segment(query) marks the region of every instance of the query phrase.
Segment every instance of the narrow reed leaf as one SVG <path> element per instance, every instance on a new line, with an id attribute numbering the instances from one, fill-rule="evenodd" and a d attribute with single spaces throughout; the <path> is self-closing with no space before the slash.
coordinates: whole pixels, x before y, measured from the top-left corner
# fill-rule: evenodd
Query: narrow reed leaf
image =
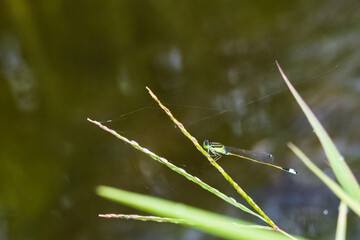
<path id="1" fill-rule="evenodd" d="M 287 78 L 277 61 L 276 62 L 277 66 L 285 82 L 299 105 L 305 114 L 308 120 L 313 128 L 321 143 L 324 149 L 326 155 L 334 172 L 337 179 L 344 189 L 349 194 L 358 201 L 360 201 L 360 187 L 353 174 L 331 139 L 326 131 L 311 110 L 304 101 L 295 89 Z"/>
<path id="2" fill-rule="evenodd" d="M 148 155 L 155 160 L 165 165 L 174 171 L 185 177 L 191 181 L 197 184 L 206 190 L 212 193 L 225 201 L 238 208 L 242 210 L 259 218 L 265 222 L 267 222 L 263 217 L 239 203 L 233 198 L 227 196 L 216 189 L 207 184 L 198 178 L 193 176 L 185 171 L 185 170 L 171 163 L 164 158 L 159 156 L 147 149 L 140 146 L 137 142 L 129 140 L 115 131 L 102 124 L 99 122 L 92 120 L 88 118 L 87 120 L 92 123 L 98 126 L 104 130 L 110 133 L 121 140 L 129 144 L 138 150 Z"/>
<path id="3" fill-rule="evenodd" d="M 360 216 L 360 203 L 353 199 L 353 197 L 346 192 L 334 181 L 319 169 L 301 150 L 293 144 L 292 143 L 288 143 L 288 147 L 296 154 L 313 173 L 327 185 L 338 198 L 344 202 L 359 216 Z"/>
<path id="4" fill-rule="evenodd" d="M 149 92 L 149 93 L 152 97 L 166 113 L 171 119 L 179 128 L 183 133 L 183 134 L 191 140 L 195 146 L 210 162 L 223 176 L 233 187 L 259 214 L 265 219 L 267 223 L 275 229 L 279 229 L 275 224 L 262 210 L 253 200 L 250 196 L 248 196 L 244 190 L 233 180 L 209 154 L 208 152 L 201 147 L 195 137 L 193 137 L 177 119 L 176 119 L 168 108 L 164 106 L 154 93 L 147 87 L 146 88 Z"/>
<path id="5" fill-rule="evenodd" d="M 339 210 L 338 220 L 337 223 L 336 236 L 335 240 L 346 240 L 346 233 L 347 219 L 347 215 L 348 209 L 346 204 L 342 201 L 340 201 Z"/>
<path id="6" fill-rule="evenodd" d="M 202 210 L 182 204 L 144 195 L 104 186 L 99 186 L 97 189 L 97 193 L 101 196 L 137 209 L 164 217 L 186 220 L 183 224 L 226 239 L 245 239 L 249 240 L 256 239 L 288 239 L 288 237 L 281 234 L 270 228 L 265 228 L 262 226 L 254 226 L 247 222 L 223 216 L 217 214 Z"/>

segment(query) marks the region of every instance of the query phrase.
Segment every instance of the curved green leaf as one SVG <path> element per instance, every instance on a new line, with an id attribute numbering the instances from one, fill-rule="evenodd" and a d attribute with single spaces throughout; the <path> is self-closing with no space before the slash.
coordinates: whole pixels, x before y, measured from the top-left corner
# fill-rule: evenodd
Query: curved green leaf
<path id="1" fill-rule="evenodd" d="M 297 155 L 312 172 L 328 186 L 337 197 L 343 201 L 359 216 L 360 216 L 360 203 L 355 200 L 346 192 L 334 181 L 319 169 L 302 151 L 293 144 L 292 143 L 288 143 L 289 148 Z"/>
<path id="2" fill-rule="evenodd" d="M 326 131 L 311 110 L 304 101 L 292 85 L 285 75 L 277 61 L 276 62 L 277 66 L 285 82 L 299 105 L 303 111 L 314 130 L 320 141 L 327 157 L 334 172 L 337 179 L 342 186 L 348 194 L 358 201 L 360 201 L 360 187 L 353 174 L 331 139 Z"/>

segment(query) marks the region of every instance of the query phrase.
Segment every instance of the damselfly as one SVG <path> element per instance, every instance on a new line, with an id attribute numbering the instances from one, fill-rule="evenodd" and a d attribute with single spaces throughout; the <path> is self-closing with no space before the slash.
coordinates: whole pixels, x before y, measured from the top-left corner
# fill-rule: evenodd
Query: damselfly
<path id="1" fill-rule="evenodd" d="M 291 168 L 284 168 L 280 166 L 272 164 L 274 160 L 273 155 L 268 153 L 263 153 L 254 151 L 246 150 L 241 149 L 233 147 L 225 146 L 223 144 L 215 142 L 210 142 L 206 139 L 203 144 L 204 149 L 208 151 L 208 152 L 214 159 L 216 161 L 221 158 L 222 155 L 229 155 L 238 157 L 258 163 L 267 165 L 284 171 L 293 174 L 297 174 L 299 173 L 295 170 Z"/>

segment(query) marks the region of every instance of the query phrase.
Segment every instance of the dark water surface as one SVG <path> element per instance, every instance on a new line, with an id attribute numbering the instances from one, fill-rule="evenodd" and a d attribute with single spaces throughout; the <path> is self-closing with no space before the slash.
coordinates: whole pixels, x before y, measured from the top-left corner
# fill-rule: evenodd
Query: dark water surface
<path id="1" fill-rule="evenodd" d="M 303 149 L 327 175 L 333 176 L 319 143 L 299 107 L 286 88 L 274 63 L 277 59 L 287 75 L 324 125 L 355 174 L 359 178 L 360 138 L 360 3 L 354 0 L 338 1 L 212 1 L 45 1 L 5 0 L 0 3 L 0 104 L 1 108 L 0 193 L 0 239 L 215 239 L 209 235 L 178 225 L 98 218 L 98 213 L 144 213 L 100 198 L 93 192 L 97 185 L 106 185 L 175 201 L 234 217 L 262 224 L 255 218 L 238 210 L 86 121 L 87 117 L 101 121 L 111 120 L 107 125 L 183 168 L 242 203 L 247 204 L 207 162 L 148 95 L 145 86 L 149 87 L 200 142 L 206 139 L 245 149 L 255 149 L 273 153 L 276 164 L 297 169 L 301 173 L 296 176 L 268 167 L 230 157 L 224 157 L 218 162 L 278 225 L 289 233 L 316 239 L 334 239 L 339 200 L 294 155 L 285 145 L 290 140 Z M 348 239 L 360 239 L 359 219 L 350 211 L 348 218 Z"/>

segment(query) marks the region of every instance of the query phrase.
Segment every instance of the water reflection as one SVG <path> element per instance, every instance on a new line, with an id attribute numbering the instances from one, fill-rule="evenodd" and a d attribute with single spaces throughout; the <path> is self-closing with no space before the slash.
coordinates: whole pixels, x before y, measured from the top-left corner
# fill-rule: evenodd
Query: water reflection
<path id="1" fill-rule="evenodd" d="M 5 35 L 0 43 L 1 63 L 1 68 L 7 81 L 9 87 L 15 102 L 19 110 L 26 112 L 31 112 L 37 109 L 38 105 L 39 97 L 36 88 L 37 83 L 31 71 L 23 58 L 19 43 L 17 39 L 13 36 Z"/>
<path id="2" fill-rule="evenodd" d="M 261 148 L 273 154 L 277 164 L 295 168 L 301 173 L 296 177 L 244 161 L 227 158 L 221 159 L 221 164 L 234 178 L 281 227 L 291 233 L 322 239 L 333 238 L 338 202 L 308 171 L 285 146 L 288 141 L 293 141 L 306 151 L 322 169 L 331 175 L 319 144 L 305 118 L 285 87 L 273 62 L 277 58 L 290 79 L 326 127 L 357 176 L 359 175 L 359 139 L 358 122 L 360 110 L 359 91 L 359 29 L 358 1 L 327 2 L 288 1 L 247 3 L 237 1 L 219 2 L 165 2 L 105 1 L 82 4 L 65 1 L 34 3 L 8 0 L 4 2 L 5 13 L 0 38 L 1 76 L 5 81 L 0 89 L 3 111 L 2 119 L 1 160 L 0 238 L 19 239 L 152 239 L 170 238 L 185 239 L 190 236 L 199 239 L 212 239 L 207 235 L 178 226 L 103 219 L 97 217 L 97 213 L 137 213 L 137 211 L 99 198 L 94 193 L 95 186 L 102 184 L 153 195 L 256 222 L 251 216 L 234 209 L 133 149 L 88 123 L 87 116 L 99 120 L 110 119 L 109 126 L 187 170 L 217 188 L 234 197 L 235 193 L 196 151 L 147 94 L 144 86 L 149 86 L 199 140 L 208 139 L 247 149 Z M 350 212 L 349 239 L 358 239 L 357 221 Z M 324 208 L 329 212 L 323 216 Z"/>

